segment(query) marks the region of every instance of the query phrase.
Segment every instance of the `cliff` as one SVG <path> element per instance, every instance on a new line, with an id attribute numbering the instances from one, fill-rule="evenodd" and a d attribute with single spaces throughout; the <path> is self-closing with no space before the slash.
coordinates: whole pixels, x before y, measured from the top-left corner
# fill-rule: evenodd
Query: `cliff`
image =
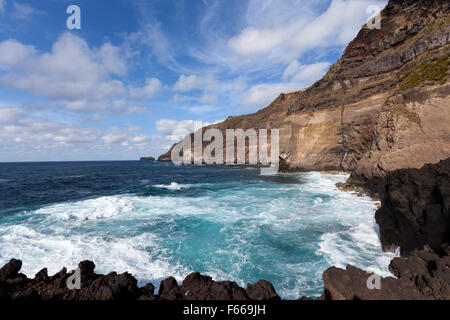
<path id="1" fill-rule="evenodd" d="M 353 41 L 348 45 L 339 61 L 331 67 L 324 77 L 307 89 L 281 95 L 267 107 L 253 114 L 231 117 L 221 123 L 208 127 L 221 129 L 253 129 L 276 128 L 280 130 L 280 160 L 284 171 L 339 170 L 352 172 L 352 181 L 362 181 L 378 177 L 383 178 L 387 172 L 403 168 L 419 168 L 427 163 L 435 163 L 450 156 L 450 98 L 450 85 L 447 80 L 450 61 L 450 4 L 446 1 L 431 1 L 391 0 L 382 12 L 381 29 L 371 30 L 364 26 Z M 170 151 L 160 157 L 159 161 L 170 161 Z"/>
<path id="2" fill-rule="evenodd" d="M 450 243 L 450 158 L 433 165 L 427 165 L 420 169 L 403 169 L 387 173 L 384 195 L 380 209 L 376 213 L 376 220 L 380 228 L 380 236 L 383 249 L 390 250 L 400 246 L 402 256 L 406 256 L 415 250 L 419 250 L 428 247 L 437 252 L 443 243 Z"/>

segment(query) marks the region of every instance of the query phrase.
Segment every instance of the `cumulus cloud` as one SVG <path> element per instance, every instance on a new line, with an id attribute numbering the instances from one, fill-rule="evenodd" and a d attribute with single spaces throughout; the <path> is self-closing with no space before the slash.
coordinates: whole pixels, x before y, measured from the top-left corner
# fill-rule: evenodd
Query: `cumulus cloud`
<path id="1" fill-rule="evenodd" d="M 171 141 L 178 141 L 182 139 L 187 135 L 194 132 L 197 128 L 196 125 L 196 121 L 192 120 L 184 120 L 180 121 L 168 119 L 161 119 L 155 122 L 155 126 L 158 131 L 159 132 L 167 137 Z M 217 123 L 223 120 L 218 120 L 213 122 L 205 122 L 197 121 L 197 125 L 202 127 Z"/>
<path id="2" fill-rule="evenodd" d="M 121 81 L 111 79 L 110 76 L 114 74 L 122 74 L 126 71 L 125 64 L 119 53 L 119 49 L 107 43 L 98 49 L 91 50 L 85 40 L 69 33 L 64 33 L 54 44 L 50 53 L 39 54 L 34 47 L 24 45 L 14 40 L 7 40 L 0 43 L 0 64 L 8 71 L 0 76 L 0 83 L 6 87 L 30 92 L 37 95 L 53 99 L 64 99 L 73 100 L 81 97 L 98 99 L 113 96 L 124 92 L 124 87 Z"/>
<path id="3" fill-rule="evenodd" d="M 279 94 L 297 90 L 304 88 L 319 79 L 326 73 L 331 64 L 328 62 L 320 62 L 307 65 L 301 65 L 296 59 L 287 66 L 282 75 L 282 79 L 286 82 L 276 83 L 265 83 L 252 86 L 249 89 L 242 99 L 242 104 L 252 107 L 261 107 L 266 105 L 273 101 Z"/>
<path id="4" fill-rule="evenodd" d="M 145 112 L 146 108 L 131 100 L 136 99 L 149 99 L 158 95 L 165 88 L 158 78 L 147 78 L 143 87 L 126 86 L 119 78 L 127 75 L 128 69 L 127 61 L 128 57 L 126 50 L 107 42 L 97 48 L 89 46 L 85 40 L 73 34 L 65 32 L 61 35 L 53 45 L 49 53 L 41 53 L 33 46 L 23 44 L 17 40 L 11 39 L 0 42 L 0 85 L 4 87 L 27 92 L 40 97 L 51 99 L 54 105 L 61 105 L 70 111 L 83 112 L 97 112 L 101 110 L 106 110 L 123 114 L 132 114 Z"/>
<path id="5" fill-rule="evenodd" d="M 155 126 L 158 131 L 162 134 L 169 137 L 170 140 L 176 141 L 181 139 L 190 133 L 194 132 L 194 120 L 184 120 L 180 121 L 167 119 L 161 119 L 155 122 Z"/>
<path id="6" fill-rule="evenodd" d="M 118 155 L 122 154 L 126 151 L 125 159 L 130 159 L 130 154 L 137 158 L 143 154 L 158 154 L 164 151 L 167 144 L 168 138 L 137 133 L 142 129 L 135 127 L 111 127 L 107 129 L 100 129 L 90 128 L 67 122 L 46 120 L 29 114 L 23 108 L 9 107 L 1 107 L 0 112 L 0 143 L 2 147 L 0 154 L 0 161 L 7 160 L 22 160 L 27 159 L 31 160 L 56 159 L 60 160 L 64 157 L 69 160 L 78 159 L 83 160 L 86 154 L 99 159 L 119 159 Z"/>
<path id="7" fill-rule="evenodd" d="M 208 85 L 209 85 L 213 84 L 215 80 L 210 76 L 201 77 L 196 75 L 191 75 L 187 76 L 185 75 L 181 75 L 176 83 L 174 84 L 173 89 L 176 91 L 186 92 L 191 91 L 195 89 L 200 89 Z"/>
<path id="8" fill-rule="evenodd" d="M 243 57 L 251 57 L 264 55 L 264 59 L 287 62 L 301 55 L 306 51 L 321 48 L 329 48 L 346 45 L 356 34 L 362 25 L 367 22 L 368 16 L 366 11 L 369 5 L 377 5 L 381 8 L 386 4 L 386 0 L 333 0 L 327 9 L 319 15 L 315 15 L 313 7 L 308 10 L 308 6 L 295 0 L 286 1 L 290 8 L 285 8 L 286 3 L 275 1 L 269 1 L 263 6 L 256 0 L 251 0 L 248 9 L 248 26 L 227 41 L 228 47 L 237 54 Z M 312 5 L 317 5 L 313 1 Z"/>
<path id="9" fill-rule="evenodd" d="M 31 46 L 24 45 L 17 41 L 12 39 L 6 40 L 0 43 L 0 64 L 9 69 L 16 69 L 14 68 L 20 69 L 23 63 L 27 62 L 29 59 L 33 58 L 36 53 L 35 47 Z"/>
<path id="10" fill-rule="evenodd" d="M 101 138 L 106 144 L 118 144 L 123 147 L 143 147 L 149 144 L 152 140 L 151 136 L 139 135 L 132 135 L 127 132 L 120 129 L 112 127 L 108 133 L 103 135 Z"/>
<path id="11" fill-rule="evenodd" d="M 139 88 L 130 88 L 130 96 L 133 98 L 151 98 L 155 96 L 160 93 L 163 89 L 163 86 L 160 80 L 156 78 L 148 78 L 150 79 L 146 79 L 145 85 L 143 87 Z"/>

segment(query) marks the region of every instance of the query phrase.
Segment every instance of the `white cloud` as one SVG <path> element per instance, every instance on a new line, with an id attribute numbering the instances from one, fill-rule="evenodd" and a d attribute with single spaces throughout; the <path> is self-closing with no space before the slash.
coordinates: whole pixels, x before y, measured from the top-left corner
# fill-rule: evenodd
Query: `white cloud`
<path id="1" fill-rule="evenodd" d="M 293 60 L 283 72 L 282 78 L 286 82 L 276 83 L 264 83 L 252 86 L 244 95 L 241 102 L 245 105 L 251 107 L 262 107 L 269 104 L 278 96 L 282 93 L 298 90 L 306 87 L 318 80 L 326 73 L 331 64 L 328 62 L 320 62 L 308 65 L 301 65 L 297 60 Z"/>
<path id="2" fill-rule="evenodd" d="M 0 108 L 0 123 L 7 123 L 16 122 L 16 121 L 21 119 L 22 118 L 26 115 L 26 111 L 21 108 L 15 107 L 4 107 Z"/>
<path id="3" fill-rule="evenodd" d="M 28 92 L 37 96 L 52 99 L 54 105 L 63 106 L 70 111 L 83 112 L 96 112 L 103 110 L 125 114 L 144 113 L 146 109 L 131 101 L 135 99 L 147 99 L 157 96 L 164 88 L 160 80 L 156 78 L 147 78 L 144 87 L 125 86 L 122 81 L 114 78 L 123 76 L 127 74 L 127 53 L 120 47 L 115 46 L 108 42 L 97 48 L 90 47 L 82 38 L 67 32 L 61 35 L 48 53 L 40 53 L 36 48 L 11 39 L 0 42 L 0 85 L 5 87 Z"/>
<path id="4" fill-rule="evenodd" d="M 191 75 L 187 76 L 185 75 L 181 75 L 178 80 L 172 88 L 176 91 L 186 92 L 191 91 L 195 89 L 200 89 L 205 87 L 206 86 L 211 85 L 216 81 L 210 76 L 201 77 L 196 75 Z"/>
<path id="5" fill-rule="evenodd" d="M 294 83 L 269 83 L 265 84 L 259 84 L 251 87 L 249 91 L 245 95 L 242 100 L 242 103 L 247 106 L 256 107 L 262 107 L 269 104 L 271 102 L 280 94 L 283 92 L 288 92 L 299 89 L 298 85 Z"/>
<path id="6" fill-rule="evenodd" d="M 42 13 L 38 10 L 30 6 L 31 5 L 15 2 L 13 2 L 13 7 L 14 9 L 12 13 L 12 18 L 17 19 L 24 20 L 29 18 L 33 15 Z"/>
<path id="7" fill-rule="evenodd" d="M 155 96 L 160 93 L 163 89 L 163 86 L 160 80 L 156 78 L 149 78 L 148 80 L 147 78 L 144 87 L 140 88 L 130 88 L 130 96 L 133 98 L 151 98 Z"/>
<path id="8" fill-rule="evenodd" d="M 283 73 L 282 78 L 286 80 L 288 79 L 293 82 L 300 83 L 311 83 L 318 80 L 326 73 L 329 68 L 331 64 L 328 62 L 320 62 L 308 65 L 301 65 L 297 60 L 293 60 L 288 66 Z"/>
<path id="9" fill-rule="evenodd" d="M 82 39 L 69 33 L 64 33 L 54 44 L 50 53 L 39 54 L 33 47 L 23 45 L 14 40 L 6 40 L 0 44 L 0 64 L 9 71 L 5 74 L 0 75 L 0 83 L 7 87 L 30 92 L 37 95 L 53 99 L 77 100 L 79 97 L 97 99 L 119 95 L 125 91 L 122 81 L 111 79 L 111 75 L 124 73 L 124 62 L 118 53 L 119 48 L 115 48 L 110 44 L 104 44 L 100 49 L 90 49 L 87 43 Z"/>
<path id="10" fill-rule="evenodd" d="M 209 113 L 211 113 L 218 110 L 219 108 L 215 106 L 209 105 L 193 105 L 195 106 L 190 106 L 182 108 L 193 114 L 198 115 L 206 115 Z"/>
<path id="11" fill-rule="evenodd" d="M 166 136 L 169 141 L 179 141 L 189 134 L 194 132 L 195 128 L 194 129 L 195 121 L 193 120 L 184 120 L 180 121 L 168 119 L 161 119 L 157 121 L 156 120 L 155 125 L 156 129 L 162 134 Z M 216 123 L 220 122 L 223 120 L 218 120 L 213 122 L 201 122 L 201 127 L 207 126 Z"/>
<path id="12" fill-rule="evenodd" d="M 142 147 L 148 144 L 152 141 L 152 137 L 141 135 L 130 135 L 129 133 L 123 132 L 117 129 L 113 129 L 110 133 L 106 134 L 101 137 L 103 141 L 107 144 L 118 144 L 123 147 Z"/>
<path id="13" fill-rule="evenodd" d="M 188 134 L 194 131 L 194 120 L 185 120 L 181 121 L 166 119 L 161 119 L 156 121 L 155 125 L 157 130 L 162 134 L 167 136 L 176 135 L 180 135 L 183 137 Z"/>
<path id="14" fill-rule="evenodd" d="M 22 67 L 24 63 L 30 59 L 34 58 L 36 51 L 33 46 L 26 46 L 15 40 L 11 39 L 10 40 L 6 40 L 0 43 L 0 65 L 13 69 L 17 68 L 18 69 Z"/>
<path id="15" fill-rule="evenodd" d="M 199 101 L 200 103 L 208 105 L 216 105 L 219 101 L 219 100 L 217 96 L 218 95 L 212 94 L 206 92 L 200 97 Z"/>
<path id="16" fill-rule="evenodd" d="M 0 155 L 0 161 L 22 160 L 26 159 L 33 160 L 65 159 L 70 160 L 78 159 L 85 160 L 86 155 L 99 159 L 117 159 L 123 157 L 117 156 L 126 154 L 123 158 L 128 159 L 137 158 L 142 155 L 162 153 L 165 149 L 168 139 L 164 137 L 152 136 L 134 133 L 142 129 L 135 127 L 112 127 L 106 130 L 89 128 L 67 122 L 44 120 L 40 118 L 33 118 L 20 108 L 11 108 L 0 108 L 0 141 L 2 148 Z"/>
<path id="17" fill-rule="evenodd" d="M 296 0 L 285 1 L 268 1 L 263 5 L 258 0 L 250 0 L 247 16 L 248 26 L 239 33 L 228 40 L 228 47 L 241 57 L 263 56 L 263 59 L 275 62 L 287 62 L 299 57 L 306 51 L 319 48 L 329 48 L 346 45 L 356 34 L 369 17 L 366 10 L 369 5 L 377 5 L 381 8 L 386 4 L 386 0 L 333 0 L 327 9 L 319 15 L 314 13 L 317 2 L 305 4 Z"/>

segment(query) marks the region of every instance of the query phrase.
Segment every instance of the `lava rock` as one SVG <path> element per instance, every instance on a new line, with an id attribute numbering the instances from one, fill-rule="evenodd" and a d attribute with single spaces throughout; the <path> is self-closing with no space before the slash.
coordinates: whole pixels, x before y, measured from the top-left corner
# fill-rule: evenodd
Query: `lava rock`
<path id="1" fill-rule="evenodd" d="M 446 300 L 450 299 L 450 256 L 446 255 L 440 256 L 436 253 L 422 250 L 413 252 L 409 258 L 394 258 L 391 262 L 389 267 L 391 271 L 397 278 L 389 277 L 384 278 L 374 274 L 366 272 L 353 266 L 347 266 L 345 270 L 340 268 L 332 267 L 325 271 L 323 275 L 324 287 L 325 285 L 324 293 L 320 299 L 329 300 Z M 439 251 L 448 254 L 449 249 L 448 244 Z M 378 285 L 375 276 L 379 279 Z"/>
<path id="2" fill-rule="evenodd" d="M 404 257 L 415 250 L 420 250 L 428 246 L 435 251 L 439 250 L 442 243 L 450 243 L 450 158 L 435 164 L 427 165 L 420 169 L 402 169 L 387 174 L 385 192 L 380 209 L 376 213 L 376 220 L 379 225 L 382 245 L 385 250 L 391 250 L 399 246 Z"/>

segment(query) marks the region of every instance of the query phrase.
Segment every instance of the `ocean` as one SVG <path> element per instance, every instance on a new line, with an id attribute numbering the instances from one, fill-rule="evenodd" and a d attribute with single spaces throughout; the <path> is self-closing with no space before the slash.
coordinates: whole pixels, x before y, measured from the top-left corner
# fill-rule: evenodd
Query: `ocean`
<path id="1" fill-rule="evenodd" d="M 243 166 L 175 166 L 169 163 L 126 161 L 113 162 L 0 163 L 0 265 L 4 264 L 12 258 L 22 259 L 23 263 L 22 272 L 31 278 L 45 266 L 51 275 L 66 267 L 72 271 L 82 259 L 95 261 L 97 273 L 130 272 L 142 286 L 150 281 L 158 288 L 160 281 L 172 275 L 179 281 L 195 270 L 216 280 L 233 280 L 241 286 L 264 279 L 272 282 L 279 295 L 284 299 L 297 299 L 304 295 L 316 297 L 323 293 L 322 273 L 330 266 L 344 267 L 348 264 L 389 276 L 388 265 L 395 253 L 382 253 L 375 217 L 376 203 L 369 198 L 338 190 L 334 185 L 349 178 L 347 174 L 327 174 L 316 172 L 262 176 L 258 168 Z"/>

